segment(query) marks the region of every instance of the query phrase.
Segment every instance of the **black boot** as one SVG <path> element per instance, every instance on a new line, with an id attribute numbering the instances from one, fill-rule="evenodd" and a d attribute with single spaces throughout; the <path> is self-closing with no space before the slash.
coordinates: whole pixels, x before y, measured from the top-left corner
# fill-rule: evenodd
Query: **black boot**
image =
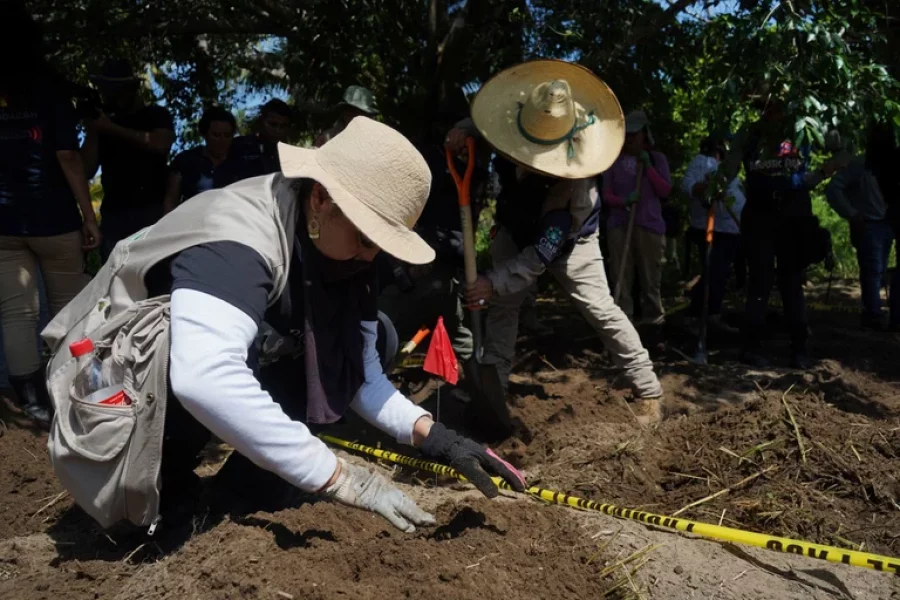
<path id="1" fill-rule="evenodd" d="M 43 368 L 31 374 L 23 376 L 10 376 L 9 379 L 16 393 L 18 404 L 31 419 L 44 426 L 49 426 L 52 418 L 52 406 L 46 386 L 46 382 Z"/>
<path id="2" fill-rule="evenodd" d="M 791 367 L 800 370 L 805 371 L 810 369 L 814 366 L 814 362 L 808 353 L 805 339 L 800 339 L 793 342 L 791 346 Z"/>
<path id="3" fill-rule="evenodd" d="M 765 356 L 763 352 L 761 336 L 759 330 L 760 326 L 755 326 L 749 323 L 743 323 L 742 330 L 743 345 L 740 357 L 741 362 L 757 369 L 766 369 L 771 367 L 771 361 Z"/>

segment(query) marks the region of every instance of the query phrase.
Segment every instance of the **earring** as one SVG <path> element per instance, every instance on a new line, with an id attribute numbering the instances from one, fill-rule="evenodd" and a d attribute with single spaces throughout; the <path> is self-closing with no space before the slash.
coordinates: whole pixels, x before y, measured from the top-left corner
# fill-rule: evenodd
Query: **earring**
<path id="1" fill-rule="evenodd" d="M 319 239 L 320 235 L 320 222 L 315 218 L 313 218 L 308 222 L 307 227 L 308 235 L 311 240 L 315 240 Z"/>

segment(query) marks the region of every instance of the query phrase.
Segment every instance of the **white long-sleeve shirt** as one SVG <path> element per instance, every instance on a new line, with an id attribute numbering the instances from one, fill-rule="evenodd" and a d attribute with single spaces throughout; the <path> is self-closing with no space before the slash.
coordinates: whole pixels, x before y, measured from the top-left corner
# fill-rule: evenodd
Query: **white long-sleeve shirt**
<path id="1" fill-rule="evenodd" d="M 706 230 L 707 209 L 702 206 L 701 199 L 694 196 L 693 191 L 694 185 L 705 181 L 707 176 L 715 172 L 718 167 L 718 162 L 715 158 L 700 154 L 691 159 L 681 184 L 682 191 L 691 198 L 690 207 L 690 224 L 692 228 Z M 719 203 L 716 208 L 715 223 L 715 231 L 724 233 L 739 234 L 741 229 L 731 216 L 723 203 Z M 739 219 L 747 199 L 746 198 L 740 180 L 736 177 L 729 184 L 726 190 L 726 197 L 734 197 L 735 201 L 732 210 Z"/>
<path id="2" fill-rule="evenodd" d="M 269 394 L 263 390 L 247 363 L 248 352 L 256 337 L 258 326 L 247 313 L 220 298 L 191 289 L 175 289 L 171 298 L 170 377 L 173 391 L 186 410 L 213 433 L 260 467 L 275 473 L 290 483 L 306 491 L 317 491 L 325 485 L 336 469 L 337 461 L 333 452 L 300 422 L 291 420 Z M 350 407 L 368 422 L 396 438 L 401 443 L 411 444 L 414 423 L 420 418 L 429 414 L 397 391 L 383 373 L 376 349 L 377 322 L 363 322 L 365 380 Z"/>

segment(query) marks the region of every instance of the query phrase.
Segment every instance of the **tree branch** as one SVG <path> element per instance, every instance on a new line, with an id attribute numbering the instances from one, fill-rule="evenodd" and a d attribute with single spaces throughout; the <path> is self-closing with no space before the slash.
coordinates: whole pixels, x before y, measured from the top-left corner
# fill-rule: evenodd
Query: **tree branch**
<path id="1" fill-rule="evenodd" d="M 659 34 L 668 26 L 677 19 L 678 15 L 683 12 L 690 6 L 695 4 L 697 0 L 677 0 L 669 5 L 665 10 L 659 13 L 639 27 L 634 29 L 628 37 L 615 45 L 610 52 L 600 54 L 599 61 L 608 64 L 624 50 L 638 44 Z M 706 2 L 706 8 L 718 3 L 718 1 Z"/>
<path id="2" fill-rule="evenodd" d="M 43 26 L 45 33 L 63 40 L 92 38 L 101 34 L 129 38 L 140 38 L 150 36 L 243 35 L 267 35 L 288 36 L 295 29 L 298 19 L 302 19 L 304 12 L 324 5 L 324 0 L 292 0 L 284 2 L 273 0 L 251 0 L 239 3 L 222 0 L 220 6 L 212 5 L 200 10 L 186 10 L 184 3 L 164 0 L 154 3 L 153 11 L 141 9 L 122 15 L 118 19 L 109 15 L 104 19 L 100 19 L 88 9 L 81 8 L 76 6 L 65 10 L 49 10 L 43 14 L 54 16 L 44 21 Z"/>
<path id="3" fill-rule="evenodd" d="M 285 36 L 291 34 L 291 27 L 274 19 L 263 21 L 241 19 L 237 24 L 222 20 L 200 20 L 174 23 L 164 20 L 155 22 L 144 20 L 130 20 L 109 25 L 98 24 L 88 28 L 73 27 L 71 21 L 51 21 L 43 25 L 44 33 L 62 40 L 70 40 L 95 38 L 99 35 L 111 35 L 128 38 L 140 38 L 159 35 L 178 36 L 217 35 L 268 35 Z"/>

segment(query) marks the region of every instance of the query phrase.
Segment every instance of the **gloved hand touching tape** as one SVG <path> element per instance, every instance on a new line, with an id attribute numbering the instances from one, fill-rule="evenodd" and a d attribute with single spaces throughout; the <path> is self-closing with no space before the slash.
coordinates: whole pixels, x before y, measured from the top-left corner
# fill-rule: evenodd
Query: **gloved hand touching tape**
<path id="1" fill-rule="evenodd" d="M 525 478 L 511 465 L 501 459 L 489 449 L 459 434 L 440 423 L 434 423 L 420 448 L 423 454 L 450 466 L 458 471 L 488 498 L 495 498 L 499 492 L 488 471 L 503 478 L 518 492 L 524 492 L 526 488 Z"/>
<path id="2" fill-rule="evenodd" d="M 341 471 L 335 483 L 325 489 L 323 495 L 346 505 L 371 511 L 382 516 L 398 529 L 407 533 L 415 532 L 415 526 L 429 526 L 437 523 L 432 515 L 420 509 L 411 499 L 380 475 L 371 472 L 365 468 L 348 463 L 342 459 L 339 459 Z"/>

